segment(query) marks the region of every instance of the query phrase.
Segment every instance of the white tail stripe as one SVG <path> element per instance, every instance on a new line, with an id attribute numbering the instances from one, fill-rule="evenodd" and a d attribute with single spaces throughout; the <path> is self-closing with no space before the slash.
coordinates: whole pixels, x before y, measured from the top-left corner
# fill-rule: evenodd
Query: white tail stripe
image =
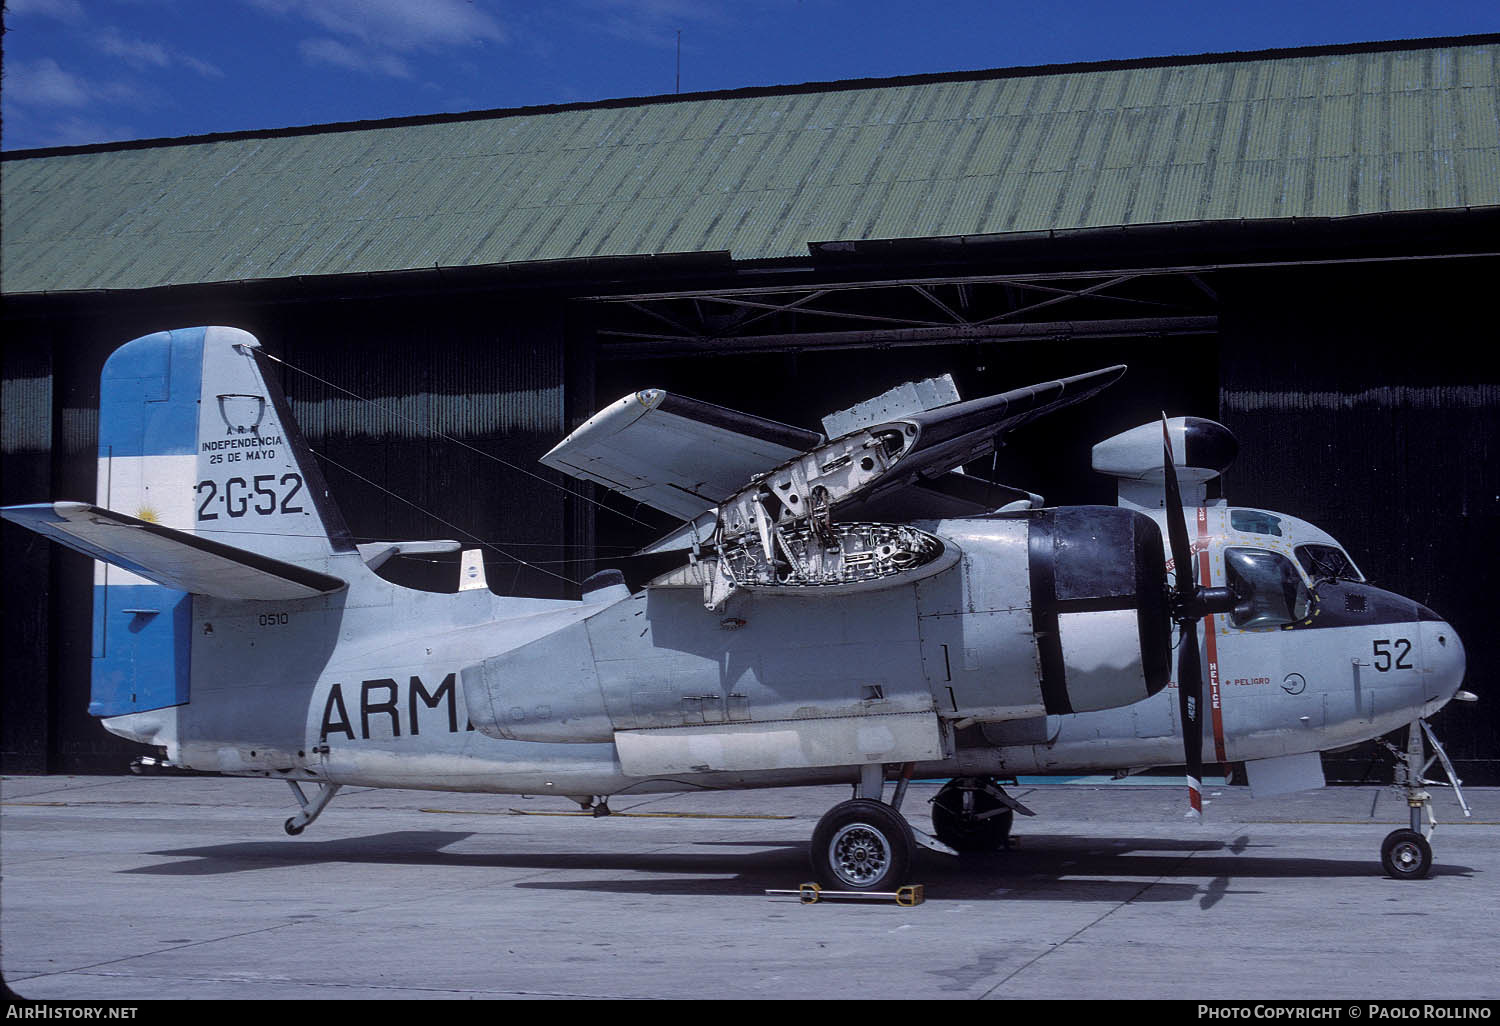
<path id="1" fill-rule="evenodd" d="M 195 513 L 193 501 L 197 459 L 194 454 L 102 457 L 98 460 L 96 502 L 104 508 L 139 519 L 192 533 Z M 148 585 L 152 582 L 133 573 L 95 560 L 94 581 L 95 585 Z"/>

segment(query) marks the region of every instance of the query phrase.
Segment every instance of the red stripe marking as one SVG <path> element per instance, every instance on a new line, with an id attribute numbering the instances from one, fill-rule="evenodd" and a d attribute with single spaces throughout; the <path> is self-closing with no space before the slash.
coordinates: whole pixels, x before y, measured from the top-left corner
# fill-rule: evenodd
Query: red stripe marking
<path id="1" fill-rule="evenodd" d="M 1220 686 L 1220 679 L 1216 647 L 1216 627 L 1214 614 L 1205 617 L 1205 653 L 1209 675 L 1209 695 L 1216 761 L 1222 764 L 1227 763 Z M 1202 586 L 1212 586 L 1209 548 L 1208 522 L 1208 510 L 1204 507 L 1197 507 L 1197 522 L 1200 547 L 1200 568 L 1199 579 Z"/>

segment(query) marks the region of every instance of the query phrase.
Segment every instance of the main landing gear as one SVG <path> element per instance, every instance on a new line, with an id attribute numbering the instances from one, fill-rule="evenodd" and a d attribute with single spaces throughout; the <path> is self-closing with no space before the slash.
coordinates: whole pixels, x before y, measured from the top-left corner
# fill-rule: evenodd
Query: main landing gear
<path id="1" fill-rule="evenodd" d="M 914 833 L 900 812 L 878 800 L 855 799 L 837 804 L 819 822 L 813 834 L 811 854 L 814 872 L 820 884 L 830 890 L 853 891 L 893 890 L 907 882 L 915 847 Z"/>
<path id="2" fill-rule="evenodd" d="M 939 840 L 961 853 L 987 853 L 1009 848 L 1011 831 L 1015 813 L 1032 816 L 1033 812 L 1007 794 L 993 777 L 964 777 L 950 780 L 931 801 L 934 832 Z"/>
<path id="3" fill-rule="evenodd" d="M 957 854 L 952 848 L 909 824 L 900 811 L 914 765 L 905 763 L 890 803 L 883 802 L 884 766 L 879 764 L 864 765 L 852 799 L 834 806 L 819 822 L 813 834 L 810 855 L 813 871 L 818 884 L 831 891 L 894 891 L 907 882 L 917 844 L 949 854 Z"/>
<path id="4" fill-rule="evenodd" d="M 1014 814 L 1035 815 L 1005 792 L 994 778 L 957 778 L 947 783 L 932 800 L 933 835 L 912 826 L 899 811 L 913 767 L 908 763 L 903 769 L 890 804 L 883 801 L 884 774 L 882 765 L 864 766 L 853 799 L 838 804 L 823 816 L 813 834 L 811 849 L 812 868 L 819 885 L 834 891 L 893 891 L 908 881 L 916 845 L 951 855 L 969 852 L 991 852 L 1007 847 Z"/>
<path id="5" fill-rule="evenodd" d="M 1427 785 L 1451 785 L 1466 818 L 1472 814 L 1460 791 L 1461 782 L 1439 741 L 1426 721 L 1419 719 L 1409 725 L 1407 747 L 1403 750 L 1382 741 L 1397 760 L 1394 787 L 1403 792 L 1409 809 L 1410 828 L 1393 831 L 1385 839 L 1381 848 L 1381 863 L 1388 875 L 1399 880 L 1423 879 L 1429 874 L 1433 858 L 1430 840 L 1437 826 Z M 1441 761 L 1448 781 L 1432 781 L 1424 777 L 1434 761 Z M 1424 733 L 1434 749 L 1434 756 L 1426 759 L 1423 742 Z"/>

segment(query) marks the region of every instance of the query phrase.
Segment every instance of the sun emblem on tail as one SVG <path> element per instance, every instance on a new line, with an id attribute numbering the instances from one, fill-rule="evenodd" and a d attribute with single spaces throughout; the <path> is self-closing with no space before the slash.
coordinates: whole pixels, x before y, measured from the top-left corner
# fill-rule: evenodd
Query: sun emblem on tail
<path id="1" fill-rule="evenodd" d="M 155 524 L 160 522 L 159 514 L 154 508 L 148 507 L 143 507 L 137 511 L 136 518 L 142 521 Z"/>

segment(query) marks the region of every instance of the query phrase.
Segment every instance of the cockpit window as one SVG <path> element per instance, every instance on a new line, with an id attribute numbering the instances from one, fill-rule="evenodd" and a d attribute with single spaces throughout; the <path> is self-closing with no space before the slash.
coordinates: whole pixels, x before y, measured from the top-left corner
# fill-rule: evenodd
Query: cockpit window
<path id="1" fill-rule="evenodd" d="M 1237 628 L 1248 629 L 1282 626 L 1304 619 L 1308 614 L 1311 600 L 1308 590 L 1296 568 L 1286 556 L 1266 550 L 1233 547 L 1225 549 L 1226 581 L 1236 597 L 1236 604 L 1229 614 L 1231 624 Z"/>
<path id="2" fill-rule="evenodd" d="M 1233 530 L 1240 532 L 1281 536 L 1280 518 L 1262 511 L 1246 509 L 1230 509 L 1230 525 Z"/>
<path id="3" fill-rule="evenodd" d="M 1309 544 L 1296 547 L 1295 551 L 1297 559 L 1308 576 L 1315 582 L 1323 580 L 1344 580 L 1363 581 L 1363 576 L 1344 552 L 1335 546 L 1316 544 Z"/>

